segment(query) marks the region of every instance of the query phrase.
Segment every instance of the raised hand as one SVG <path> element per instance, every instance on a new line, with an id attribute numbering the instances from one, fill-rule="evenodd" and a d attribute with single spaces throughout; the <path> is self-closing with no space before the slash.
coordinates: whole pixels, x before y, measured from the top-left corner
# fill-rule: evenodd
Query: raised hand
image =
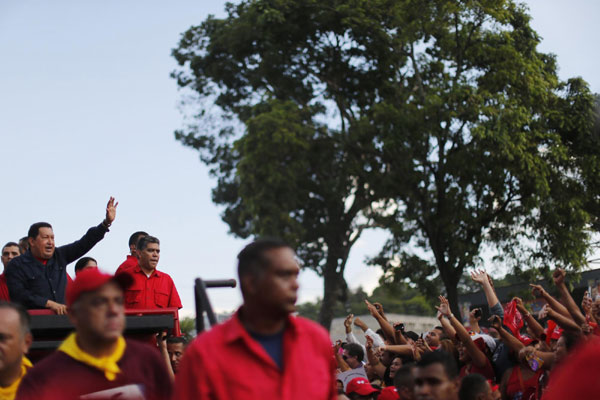
<path id="1" fill-rule="evenodd" d="M 344 325 L 347 330 L 350 329 L 353 321 L 354 316 L 353 314 L 349 314 L 345 319 L 344 321 Z"/>
<path id="2" fill-rule="evenodd" d="M 588 293 L 588 291 L 586 291 L 583 297 L 581 305 L 585 315 L 589 315 L 591 313 L 592 307 L 592 300 Z"/>
<path id="3" fill-rule="evenodd" d="M 377 308 L 367 300 L 365 298 L 365 303 L 370 313 L 373 317 L 377 318 L 379 315 Z"/>
<path id="4" fill-rule="evenodd" d="M 106 210 L 105 225 L 110 226 L 115 219 L 116 215 L 116 210 L 119 202 L 115 202 L 115 198 L 111 196 L 107 204 Z"/>
<path id="5" fill-rule="evenodd" d="M 483 270 L 477 270 L 473 272 L 471 272 L 471 277 L 473 281 L 478 283 L 483 286 L 486 282 L 489 282 L 487 273 Z"/>
<path id="6" fill-rule="evenodd" d="M 501 318 L 497 315 L 493 315 L 487 320 L 490 322 L 491 326 L 495 328 L 498 332 L 502 327 L 502 322 Z"/>
<path id="7" fill-rule="evenodd" d="M 373 347 L 373 339 L 369 336 L 367 335 L 365 336 L 366 340 L 366 344 L 365 346 L 367 350 L 371 350 Z"/>
<path id="8" fill-rule="evenodd" d="M 381 316 L 384 316 L 384 310 L 382 304 L 378 302 L 373 303 L 373 304 L 378 312 Z"/>
<path id="9" fill-rule="evenodd" d="M 358 327 L 363 330 L 363 332 L 367 330 L 368 328 L 368 326 L 358 317 L 357 316 L 354 320 L 354 325 Z"/>
<path id="10" fill-rule="evenodd" d="M 530 286 L 532 289 L 532 293 L 536 298 L 539 297 L 543 297 L 545 294 L 546 293 L 544 289 L 541 285 L 534 284 L 530 284 Z"/>
<path id="11" fill-rule="evenodd" d="M 440 306 L 436 307 L 439 312 L 443 315 L 447 317 L 451 314 L 449 303 L 447 299 L 443 296 L 440 295 L 439 298 L 440 302 Z"/>
<path id="12" fill-rule="evenodd" d="M 557 268 L 553 273 L 553 280 L 555 285 L 558 286 L 564 283 L 566 273 L 563 269 L 559 268 Z"/>

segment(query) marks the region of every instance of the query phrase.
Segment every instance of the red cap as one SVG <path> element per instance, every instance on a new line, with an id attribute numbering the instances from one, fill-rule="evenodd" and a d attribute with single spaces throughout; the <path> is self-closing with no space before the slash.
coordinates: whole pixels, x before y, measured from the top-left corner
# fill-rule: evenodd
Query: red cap
<path id="1" fill-rule="evenodd" d="M 378 400 L 397 400 L 401 399 L 395 387 L 391 386 L 390 386 L 383 388 L 379 395 L 377 399 Z"/>
<path id="2" fill-rule="evenodd" d="M 67 287 L 66 296 L 66 302 L 69 307 L 79 298 L 82 293 L 88 292 L 96 290 L 111 280 L 116 283 L 124 290 L 130 286 L 133 282 L 133 278 L 127 273 L 122 273 L 115 276 L 101 272 L 98 268 L 87 268 L 78 273 L 74 281 L 70 282 Z"/>
<path id="3" fill-rule="evenodd" d="M 372 387 L 368 379 L 363 377 L 356 377 L 351 380 L 346 386 L 346 394 L 356 393 L 362 396 L 370 394 L 379 391 Z"/>

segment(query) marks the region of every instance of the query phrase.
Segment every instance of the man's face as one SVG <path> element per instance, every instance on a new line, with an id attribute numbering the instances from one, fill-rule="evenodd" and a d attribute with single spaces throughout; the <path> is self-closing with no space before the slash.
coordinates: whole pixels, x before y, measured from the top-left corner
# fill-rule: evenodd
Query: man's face
<path id="1" fill-rule="evenodd" d="M 39 228 L 38 236 L 34 238 L 29 238 L 30 249 L 32 253 L 35 257 L 47 260 L 53 256 L 55 248 L 54 234 L 52 228 L 44 227 Z"/>
<path id="2" fill-rule="evenodd" d="M 434 363 L 424 367 L 417 367 L 415 370 L 415 384 L 414 388 L 415 398 L 418 400 L 453 400 L 457 399 L 458 389 L 458 384 L 457 380 L 452 380 L 448 377 L 442 364 L 440 363 Z"/>
<path id="3" fill-rule="evenodd" d="M 184 349 L 184 343 L 167 343 L 167 350 L 172 368 L 175 374 L 178 372 L 180 362 L 183 355 Z"/>
<path id="4" fill-rule="evenodd" d="M 14 258 L 20 255 L 20 251 L 18 246 L 7 246 L 2 249 L 1 260 L 1 261 L 5 268 L 9 262 Z"/>
<path id="5" fill-rule="evenodd" d="M 82 294 L 81 296 L 69 310 L 69 316 L 76 329 L 78 335 L 84 335 L 88 338 L 104 343 L 113 342 L 119 338 L 124 330 L 125 326 L 125 321 L 123 295 L 123 291 L 115 282 L 108 282 L 95 291 Z"/>
<path id="6" fill-rule="evenodd" d="M 294 251 L 286 247 L 267 250 L 264 255 L 268 261 L 268 267 L 257 277 L 249 277 L 252 281 L 252 288 L 249 294 L 253 299 L 263 307 L 264 311 L 276 315 L 284 316 L 297 310 L 295 304 L 297 299 L 299 266 L 296 260 Z"/>
<path id="7" fill-rule="evenodd" d="M 30 334 L 24 335 L 21 328 L 19 315 L 15 310 L 6 308 L 0 308 L 0 374 L 4 375 L 6 371 L 20 371 L 22 356 L 28 351 L 32 338 Z"/>
<path id="8" fill-rule="evenodd" d="M 466 363 L 470 361 L 470 357 L 468 352 L 466 351 L 465 347 L 462 342 L 458 342 L 456 346 L 456 348 L 458 352 L 459 361 L 462 363 Z"/>
<path id="9" fill-rule="evenodd" d="M 353 356 L 345 349 L 343 353 L 343 357 L 344 361 L 348 364 L 349 367 L 353 369 L 359 367 L 362 363 L 358 360 L 356 356 Z"/>
<path id="10" fill-rule="evenodd" d="M 425 341 L 431 348 L 431 346 L 438 347 L 440 344 L 440 338 L 436 329 L 433 330 L 428 332 L 426 336 L 425 337 Z"/>
<path id="11" fill-rule="evenodd" d="M 139 260 L 139 264 L 141 268 L 148 270 L 152 270 L 156 269 L 159 261 L 160 255 L 160 247 L 158 243 L 148 243 L 146 247 L 142 250 L 137 252 Z"/>

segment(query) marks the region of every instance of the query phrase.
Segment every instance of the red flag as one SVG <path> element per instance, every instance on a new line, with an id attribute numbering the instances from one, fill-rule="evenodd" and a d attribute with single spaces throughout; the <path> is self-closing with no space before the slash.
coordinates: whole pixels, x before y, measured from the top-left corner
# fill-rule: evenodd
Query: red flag
<path id="1" fill-rule="evenodd" d="M 504 315 L 503 324 L 509 328 L 512 333 L 516 338 L 520 339 L 520 331 L 524 324 L 523 319 L 521 314 L 518 310 L 516 300 L 511 300 L 513 301 L 509 302 L 504 311 Z"/>

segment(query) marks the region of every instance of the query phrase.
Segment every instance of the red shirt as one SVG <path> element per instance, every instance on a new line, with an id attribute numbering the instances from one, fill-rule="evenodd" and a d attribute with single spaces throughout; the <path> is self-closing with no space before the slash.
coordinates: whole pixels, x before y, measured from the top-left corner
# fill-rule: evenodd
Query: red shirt
<path id="1" fill-rule="evenodd" d="M 138 265 L 138 260 L 135 256 L 129 255 L 127 255 L 126 259 L 118 268 L 115 273 L 115 275 L 123 272 Z"/>
<path id="2" fill-rule="evenodd" d="M 469 374 L 477 373 L 483 376 L 488 380 L 495 381 L 495 373 L 492 365 L 490 360 L 486 356 L 486 365 L 483 367 L 479 367 L 475 365 L 471 364 L 463 366 L 460 372 L 460 377 L 462 378 Z M 466 368 L 469 366 L 471 368 Z"/>
<path id="3" fill-rule="evenodd" d="M 166 273 L 154 270 L 148 278 L 138 265 L 126 271 L 135 279 L 133 283 L 125 292 L 125 309 L 152 309 L 172 307 L 182 308 L 182 304 L 172 278 Z"/>
<path id="4" fill-rule="evenodd" d="M 6 282 L 6 278 L 4 273 L 0 274 L 0 300 L 9 301 L 10 301 L 9 291 L 8 290 Z"/>
<path id="5" fill-rule="evenodd" d="M 331 361 L 333 356 L 331 343 L 327 332 L 314 322 L 298 317 L 289 317 L 283 336 L 283 369 L 280 369 L 260 344 L 250 336 L 239 320 L 239 310 L 231 319 L 198 336 L 186 350 L 176 378 L 176 399 L 234 399 L 239 400 L 262 399 L 295 400 L 333 400 L 337 398 L 335 367 Z"/>

